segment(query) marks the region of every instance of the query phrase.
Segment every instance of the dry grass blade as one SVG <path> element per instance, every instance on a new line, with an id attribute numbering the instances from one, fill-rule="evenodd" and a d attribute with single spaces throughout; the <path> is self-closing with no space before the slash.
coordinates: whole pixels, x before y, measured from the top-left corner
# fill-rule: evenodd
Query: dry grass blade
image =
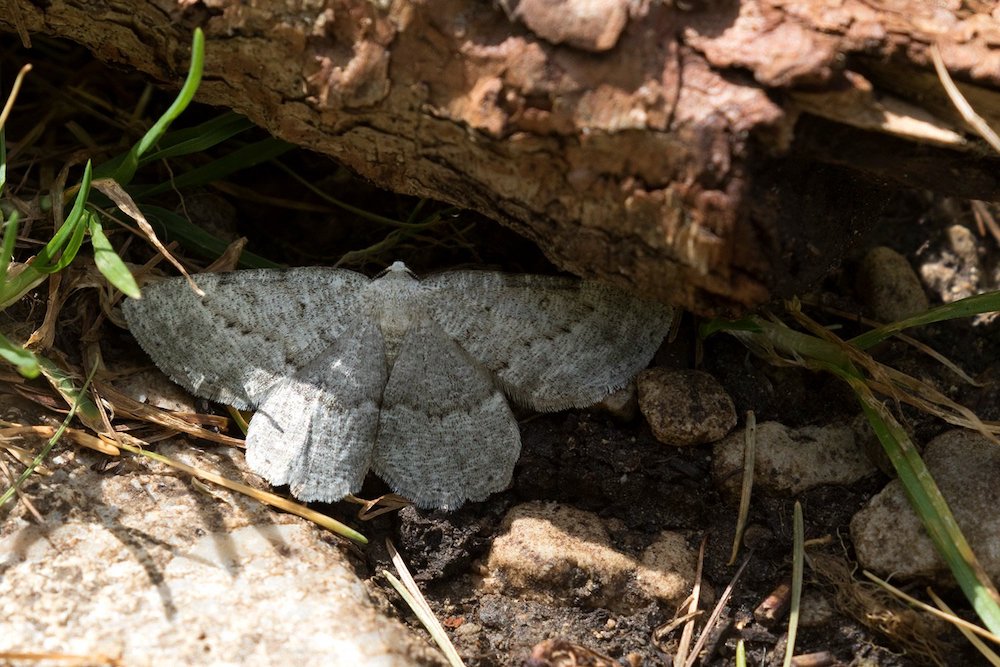
<path id="1" fill-rule="evenodd" d="M 176 415 L 137 401 L 118 391 L 106 383 L 95 383 L 97 389 L 102 398 L 110 402 L 114 408 L 116 414 L 138 419 L 159 425 L 174 431 L 182 432 L 197 438 L 235 447 L 243 448 L 245 444 L 242 440 L 200 427 Z"/>
<path id="2" fill-rule="evenodd" d="M 392 562 L 400 576 L 402 583 L 390 573 L 383 570 L 383 574 L 406 601 L 441 649 L 452 667 L 464 667 L 464 663 L 441 625 L 436 618 L 412 577 L 400 555 L 390 540 L 386 538 L 386 545 Z"/>
<path id="3" fill-rule="evenodd" d="M 394 493 L 389 493 L 370 500 L 361 499 L 351 494 L 347 495 L 343 500 L 363 506 L 358 511 L 357 518 L 362 521 L 368 521 L 389 512 L 396 511 L 412 504 L 412 502 L 404 497 Z"/>
<path id="4" fill-rule="evenodd" d="M 194 281 L 178 260 L 174 258 L 158 238 L 153 229 L 131 197 L 117 182 L 111 179 L 95 179 L 91 185 L 110 198 L 118 207 L 124 213 L 133 219 L 146 236 L 150 243 L 185 277 L 193 291 L 199 296 L 204 297 L 205 293 Z"/>
<path id="5" fill-rule="evenodd" d="M 935 43 L 930 49 L 931 56 L 939 79 L 950 99 L 965 121 L 996 151 L 1000 154 L 1000 137 L 993 131 L 982 117 L 977 114 L 953 81 L 943 61 L 938 47 Z"/>
<path id="6" fill-rule="evenodd" d="M 334 519 L 304 506 L 271 493 L 262 491 L 245 484 L 231 480 L 218 473 L 189 465 L 143 448 L 144 443 L 126 434 L 118 434 L 122 440 L 120 447 L 134 454 L 153 459 L 190 475 L 216 484 L 292 514 L 299 516 L 333 532 L 366 545 L 368 539 L 358 532 Z"/>
<path id="7" fill-rule="evenodd" d="M 82 388 L 77 394 L 66 415 L 58 428 L 54 430 L 53 434 L 35 457 L 13 483 L 0 497 L 0 507 L 4 506 L 17 492 L 20 487 L 45 459 L 56 443 L 60 441 L 69 424 L 75 417 L 86 396 L 86 392 L 90 385 L 97 368 L 95 365 L 88 374 Z"/>
<path id="8" fill-rule="evenodd" d="M 120 450 L 114 445 L 98 437 L 79 429 L 67 428 L 64 432 L 64 437 L 79 445 L 110 456 L 120 456 Z M 45 438 L 50 438 L 54 436 L 56 428 L 51 426 L 43 425 L 25 425 L 13 424 L 4 428 L 0 428 L 0 438 L 30 436 Z"/>
<path id="9" fill-rule="evenodd" d="M 21 67 L 12 86 L 11 91 L 0 114 L 0 129 L 3 128 L 10 113 L 13 107 L 25 77 L 32 69 L 32 64 L 26 64 Z"/>
<path id="10" fill-rule="evenodd" d="M 983 421 L 970 409 L 952 400 L 931 386 L 901 372 L 876 363 L 877 367 L 870 369 L 873 377 L 869 382 L 869 386 L 883 394 L 901 402 L 910 404 L 929 414 L 934 415 L 951 424 L 976 431 L 995 443 L 1000 444 L 996 436 L 1000 433 L 1000 423 Z"/>
<path id="11" fill-rule="evenodd" d="M 247 237 L 240 237 L 228 245 L 221 255 L 205 268 L 204 272 L 209 273 L 219 273 L 232 271 L 238 269 L 239 260 L 248 241 Z"/>
<path id="12" fill-rule="evenodd" d="M 3 442 L 0 446 L 15 460 L 22 465 L 26 466 L 30 465 L 35 455 L 31 450 L 15 445 L 9 442 Z M 49 476 L 53 474 L 52 471 L 43 464 L 40 464 L 35 467 L 35 473 L 44 476 Z"/>
<path id="13" fill-rule="evenodd" d="M 718 601 L 707 621 L 698 640 L 684 664 L 684 667 L 693 667 L 713 628 L 718 621 L 734 590 L 743 572 L 750 562 L 752 554 L 748 554 L 743 561 L 735 573 L 726 588 L 720 596 Z"/>
<path id="14" fill-rule="evenodd" d="M 921 610 L 937 617 L 995 643 L 1000 644 L 1000 638 L 979 626 L 935 608 L 911 596 L 868 571 L 863 571 L 864 576 L 892 595 Z"/>
<path id="15" fill-rule="evenodd" d="M 985 203 L 981 201 L 973 200 L 970 203 L 974 216 L 980 229 L 980 234 L 984 235 L 987 228 L 997 243 L 1000 244 L 1000 225 L 995 218 Z"/>
<path id="16" fill-rule="evenodd" d="M 43 525 L 45 522 L 44 518 L 30 500 L 21 489 L 16 489 L 16 493 L 19 500 L 28 512 L 32 515 L 39 525 Z M 13 485 L 15 481 L 15 476 L 11 471 L 4 461 L 0 458 L 0 471 L 2 471 L 6 484 Z"/>
<path id="17" fill-rule="evenodd" d="M 707 536 L 702 539 L 699 550 L 699 555 L 695 577 L 695 583 L 691 595 L 685 622 L 675 658 L 678 663 L 682 664 L 686 661 L 695 629 L 695 621 L 699 615 L 699 609 L 705 551 L 707 543 Z"/>
<path id="18" fill-rule="evenodd" d="M 27 652 L 1 651 L 0 660 L 7 661 L 30 661 L 34 663 L 40 663 L 46 661 L 56 661 L 70 664 L 87 665 L 109 665 L 113 667 L 117 667 L 123 664 L 120 659 L 102 654 L 72 654 L 52 652 Z"/>
<path id="19" fill-rule="evenodd" d="M 871 380 L 866 381 L 869 387 L 897 401 L 913 405 L 952 424 L 975 430 L 994 442 L 1000 444 L 995 434 L 1000 434 L 1000 425 L 984 422 L 971 410 L 952 400 L 930 385 L 893 368 L 881 364 L 865 352 L 841 339 L 794 307 L 788 309 L 798 322 L 812 334 L 836 346 L 849 361 L 865 371 Z"/>
<path id="20" fill-rule="evenodd" d="M 986 645 L 976 634 L 966 628 L 962 625 L 956 625 L 957 628 L 970 643 L 995 667 L 1000 667 L 1000 656 Z M 928 595 L 939 609 L 953 618 L 957 618 L 951 609 L 940 597 L 936 595 L 932 589 L 928 588 L 926 591 Z"/>
<path id="21" fill-rule="evenodd" d="M 666 652 L 659 644 L 679 627 L 692 623 L 692 634 L 693 632 L 693 621 L 702 615 L 701 610 L 685 613 L 670 620 L 655 628 L 653 632 L 653 641 L 662 651 Z M 687 604 L 690 608 L 690 603 L 694 599 L 692 593 L 681 606 Z M 676 663 L 681 661 L 676 659 L 681 655 L 679 650 L 674 659 Z"/>
<path id="22" fill-rule="evenodd" d="M 741 485 L 741 493 L 735 534 L 730 559 L 726 565 L 731 566 L 735 564 L 745 528 L 748 519 L 753 485 L 756 455 L 756 423 L 755 414 L 752 410 L 747 412 L 745 431 L 745 439 L 743 469 L 743 475 Z"/>
<path id="23" fill-rule="evenodd" d="M 955 363 L 928 345 L 906 334 L 897 331 L 893 337 L 939 362 L 954 373 L 966 383 L 978 387 L 982 387 L 986 385 L 974 379 Z M 821 309 L 823 312 L 874 328 L 883 327 L 883 323 L 850 312 L 813 301 L 803 299 L 802 302 L 815 308 Z M 973 202 L 974 205 L 982 202 Z"/>
<path id="24" fill-rule="evenodd" d="M 917 660 L 943 667 L 947 664 L 944 657 L 952 650 L 940 637 L 940 628 L 936 627 L 931 617 L 904 606 L 885 590 L 869 582 L 856 581 L 852 576 L 857 566 L 844 558 L 824 553 L 812 552 L 806 555 L 807 561 L 815 576 L 834 590 L 834 602 L 837 610 L 865 626 L 891 639 Z"/>

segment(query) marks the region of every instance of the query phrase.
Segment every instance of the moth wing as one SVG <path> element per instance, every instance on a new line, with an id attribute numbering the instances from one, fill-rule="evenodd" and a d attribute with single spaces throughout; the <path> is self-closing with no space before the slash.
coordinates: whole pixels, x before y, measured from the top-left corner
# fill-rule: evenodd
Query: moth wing
<path id="1" fill-rule="evenodd" d="M 430 314 L 449 336 L 498 377 L 507 395 L 518 403 L 543 412 L 592 405 L 614 390 L 623 386 L 650 361 L 671 326 L 672 309 L 659 303 L 635 297 L 622 289 L 600 283 L 569 278 L 529 275 L 507 275 L 493 272 L 461 271 L 438 274 L 422 281 Z"/>
<path id="2" fill-rule="evenodd" d="M 384 391 L 372 467 L 395 491 L 412 499 L 419 507 L 455 509 L 468 500 L 479 500 L 507 486 L 520 450 L 520 436 L 517 424 L 504 397 L 487 371 L 428 317 L 415 324 L 405 335 Z"/>
<path id="3" fill-rule="evenodd" d="M 162 371 L 194 394 L 241 408 L 254 408 L 272 385 L 299 372 L 339 339 L 351 320 L 364 310 L 363 293 L 370 280 L 361 274 L 344 270 L 313 267 L 283 270 L 250 270 L 219 274 L 200 274 L 195 279 L 206 295 L 199 298 L 181 277 L 145 286 L 140 300 L 128 299 L 122 308 L 134 337 Z"/>
<path id="4" fill-rule="evenodd" d="M 264 397 L 248 428 L 246 460 L 251 469 L 276 485 L 289 484 L 292 494 L 301 500 L 332 502 L 359 490 L 370 466 L 382 394 L 387 378 L 384 344 L 378 328 L 370 318 L 354 318 L 325 352 L 293 375 L 274 384 Z"/>

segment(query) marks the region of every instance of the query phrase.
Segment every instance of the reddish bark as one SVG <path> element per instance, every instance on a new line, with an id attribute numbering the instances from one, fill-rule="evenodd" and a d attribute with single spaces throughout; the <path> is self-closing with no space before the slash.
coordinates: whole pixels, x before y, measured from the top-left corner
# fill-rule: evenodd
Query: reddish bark
<path id="1" fill-rule="evenodd" d="M 983 199 L 998 199 L 997 160 L 978 149 L 945 96 L 930 63 L 929 45 L 939 43 L 943 59 L 981 115 L 1000 126 L 1000 19 L 966 1 L 949 9 L 919 0 L 840 0 L 655 1 L 503 0 L 496 6 L 475 0 L 345 0 L 244 3 L 236 0 L 105 2 L 101 12 L 82 0 L 4 0 L 0 28 L 57 35 L 85 44 L 104 60 L 133 66 L 173 86 L 183 78 L 190 30 L 201 25 L 209 37 L 207 70 L 199 99 L 233 108 L 287 140 L 328 153 L 383 187 L 476 209 L 534 239 L 557 265 L 582 275 L 602 277 L 703 313 L 738 311 L 803 286 L 843 251 L 847 237 L 877 216 L 887 183 L 925 187 Z"/>

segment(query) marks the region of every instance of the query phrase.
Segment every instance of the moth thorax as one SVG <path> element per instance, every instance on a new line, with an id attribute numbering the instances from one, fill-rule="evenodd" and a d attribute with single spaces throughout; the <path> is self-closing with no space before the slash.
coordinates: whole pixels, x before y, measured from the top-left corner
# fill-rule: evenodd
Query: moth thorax
<path id="1" fill-rule="evenodd" d="M 418 324 L 418 315 L 412 308 L 386 308 L 380 313 L 378 321 L 385 346 L 386 361 L 391 369 L 398 355 L 405 336 L 410 329 Z"/>

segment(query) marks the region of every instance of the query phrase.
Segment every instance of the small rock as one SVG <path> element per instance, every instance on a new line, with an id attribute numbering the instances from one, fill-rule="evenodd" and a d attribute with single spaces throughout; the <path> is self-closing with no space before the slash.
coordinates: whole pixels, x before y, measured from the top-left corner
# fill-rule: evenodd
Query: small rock
<path id="1" fill-rule="evenodd" d="M 774 533 L 772 529 L 759 523 L 752 523 L 745 527 L 742 541 L 744 546 L 749 549 L 757 549 L 762 548 L 774 539 Z"/>
<path id="2" fill-rule="evenodd" d="M 994 581 L 1000 579 L 1000 487 L 996 484 L 1000 475 L 1000 448 L 978 433 L 965 430 L 953 430 L 940 435 L 928 444 L 923 455 L 924 460 L 953 513 L 962 531 L 982 565 Z M 860 511 L 853 517 L 850 528 L 858 559 L 862 567 L 880 573 L 909 578 L 950 577 L 948 568 L 938 554 L 915 512 L 911 509 L 899 480 L 893 480 Z"/>
<path id="3" fill-rule="evenodd" d="M 603 410 L 614 417 L 624 421 L 632 421 L 637 417 L 639 410 L 637 395 L 637 390 L 634 382 L 631 382 L 624 387 L 613 392 L 604 398 L 601 402 L 593 407 Z"/>
<path id="4" fill-rule="evenodd" d="M 944 238 L 938 238 L 936 246 L 928 253 L 929 257 L 920 267 L 920 274 L 928 288 L 939 295 L 943 302 L 947 303 L 979 293 L 982 272 L 978 251 L 978 241 L 972 231 L 963 225 L 952 225 L 945 232 Z"/>
<path id="5" fill-rule="evenodd" d="M 691 590 L 696 574 L 696 558 L 692 558 L 693 550 L 689 547 L 685 536 L 677 532 L 663 531 L 658 539 L 651 544 L 644 550 L 641 561 L 641 566 L 636 572 L 636 580 L 641 590 L 652 599 L 663 600 L 682 600 Z"/>
<path id="6" fill-rule="evenodd" d="M 848 425 L 811 426 L 793 429 L 776 422 L 765 422 L 757 425 L 754 489 L 782 495 L 796 495 L 816 486 L 827 484 L 851 484 L 876 470 L 856 443 L 853 429 Z M 714 445 L 712 472 L 717 485 L 732 496 L 739 493 L 742 476 L 745 441 L 745 429 L 741 429 Z"/>
<path id="7" fill-rule="evenodd" d="M 482 631 L 482 627 L 475 623 L 465 623 L 456 628 L 455 634 L 461 636 L 472 636 L 478 634 Z"/>
<path id="8" fill-rule="evenodd" d="M 803 591 L 800 603 L 799 622 L 800 627 L 809 628 L 821 628 L 828 625 L 833 619 L 836 614 L 834 607 L 829 598 L 825 595 L 816 591 Z"/>
<path id="9" fill-rule="evenodd" d="M 868 252 L 859 268 L 858 287 L 859 296 L 868 307 L 874 318 L 883 322 L 894 322 L 924 311 L 929 308 L 929 301 L 915 272 L 906 258 L 889 247 L 879 246 Z"/>
<path id="10" fill-rule="evenodd" d="M 730 397 L 714 377 L 702 371 L 655 368 L 641 372 L 637 379 L 639 406 L 650 425 L 654 435 L 660 442 L 673 445 L 691 445 L 712 442 L 724 437 L 735 425 L 737 420 L 734 406 Z"/>
<path id="11" fill-rule="evenodd" d="M 553 503 L 530 502 L 512 508 L 505 518 L 502 534 L 495 540 L 487 560 L 488 576 L 483 586 L 504 588 L 529 598 L 547 601 L 568 599 L 588 607 L 602 607 L 626 613 L 645 606 L 651 598 L 672 606 L 685 598 L 693 586 L 697 552 L 688 547 L 683 534 L 667 532 L 646 549 L 640 560 L 612 548 L 608 527 L 596 514 Z"/>

